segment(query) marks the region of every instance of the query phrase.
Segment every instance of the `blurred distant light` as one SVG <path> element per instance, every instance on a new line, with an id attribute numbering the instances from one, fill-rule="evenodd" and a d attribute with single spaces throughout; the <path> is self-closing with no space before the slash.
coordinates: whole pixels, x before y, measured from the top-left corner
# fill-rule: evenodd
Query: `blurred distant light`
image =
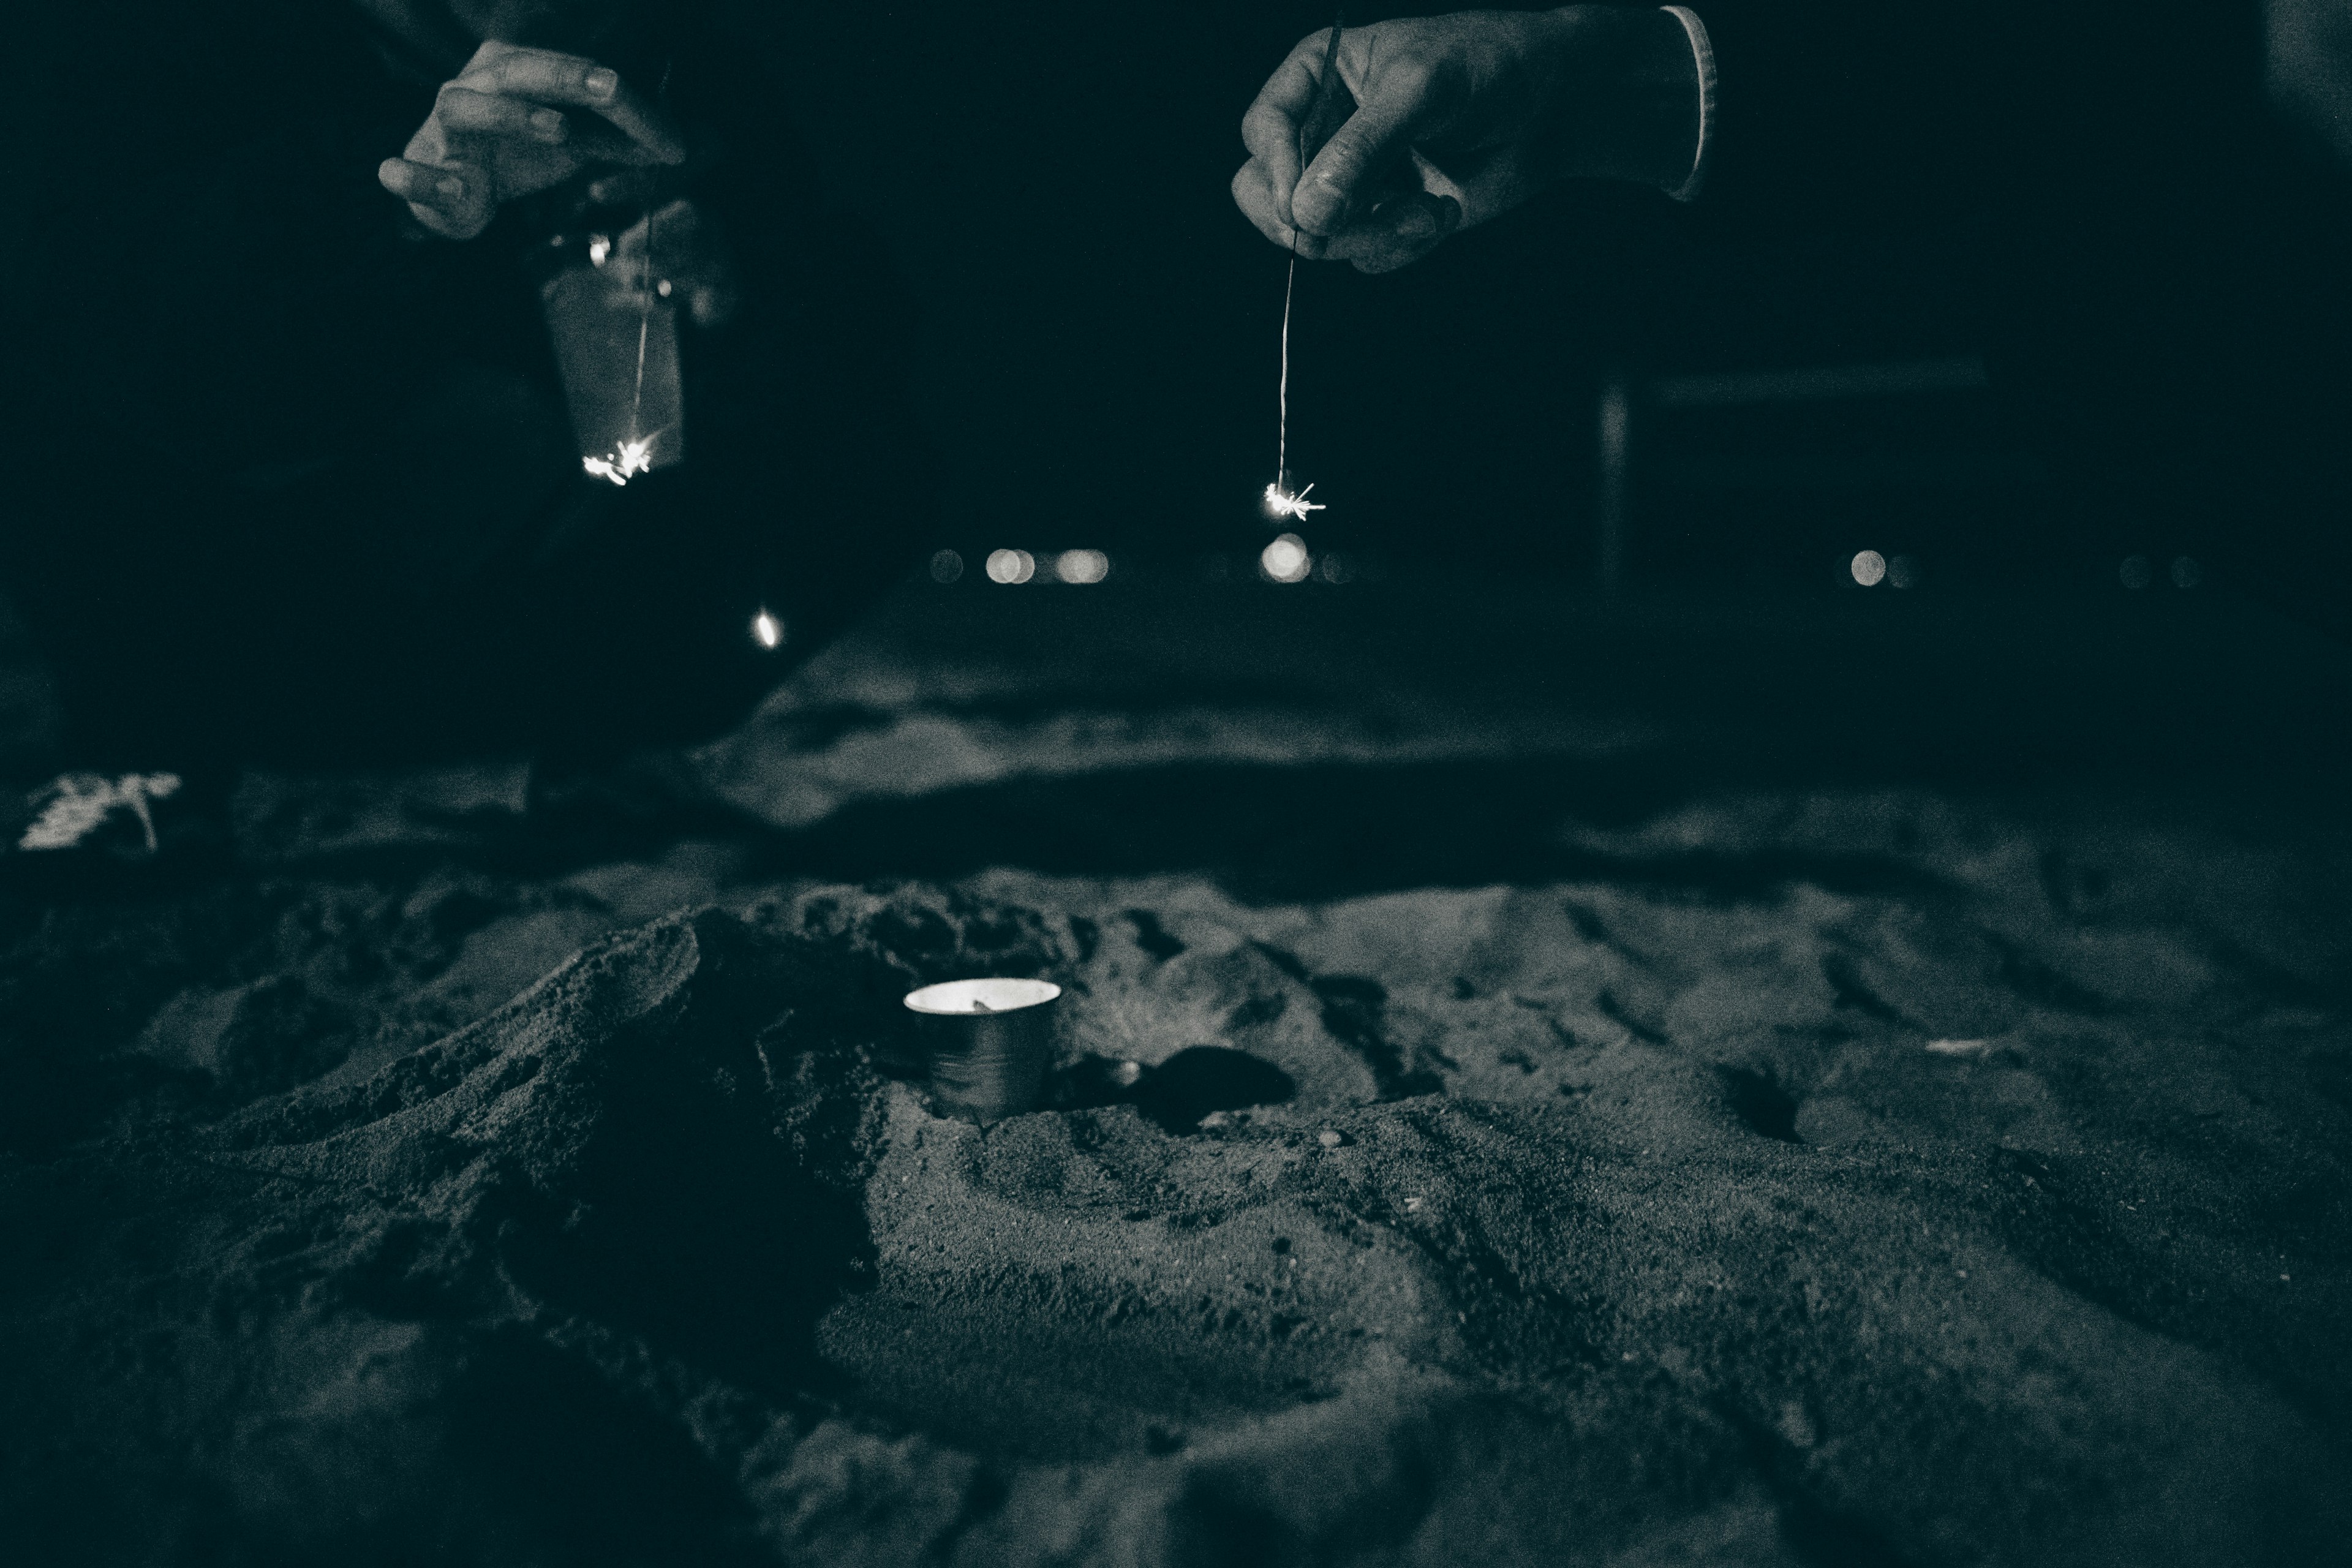
<path id="1" fill-rule="evenodd" d="M 2137 554 L 2125 558 L 2118 571 L 2119 580 L 2126 589 L 2137 591 L 2147 588 L 2154 579 L 2153 564 L 2147 556 Z"/>
<path id="2" fill-rule="evenodd" d="M 773 650 L 781 647 L 785 639 L 786 630 L 784 623 L 763 607 L 754 615 L 751 623 L 751 631 L 755 640 L 764 648 Z"/>
<path id="3" fill-rule="evenodd" d="M 1354 580 L 1356 574 L 1351 559 L 1339 552 L 1326 552 L 1318 565 L 1317 573 L 1324 581 L 1335 584 L 1341 584 Z"/>
<path id="4" fill-rule="evenodd" d="M 1917 558 L 1906 554 L 1895 554 L 1887 563 L 1887 579 L 1895 589 L 1906 589 L 1917 585 L 1921 579 L 1921 566 Z"/>
<path id="5" fill-rule="evenodd" d="M 1035 573 L 1034 558 L 1026 551 L 1012 549 L 999 549 L 991 552 L 986 561 L 986 573 L 992 581 L 1005 584 L 1017 584 L 1028 582 Z"/>
<path id="6" fill-rule="evenodd" d="M 1107 554 L 1099 550 L 1081 549 L 1063 552 L 1055 563 L 1055 575 L 1065 584 L 1089 584 L 1102 582 L 1108 574 L 1110 563 Z"/>
<path id="7" fill-rule="evenodd" d="M 1312 568 L 1312 559 L 1302 539 L 1294 533 L 1284 533 L 1266 545 L 1260 554 L 1260 565 L 1265 575 L 1275 582 L 1295 584 L 1306 579 Z"/>
<path id="8" fill-rule="evenodd" d="M 588 246 L 588 254 L 593 266 L 603 267 L 611 254 L 612 242 L 609 237 L 602 235 L 591 236 Z"/>
<path id="9" fill-rule="evenodd" d="M 2183 589 L 2192 588 L 2202 583 L 2203 572 L 2202 565 L 2192 557 L 2183 555 L 2174 558 L 2169 569 L 2170 579 L 2177 587 Z"/>
<path id="10" fill-rule="evenodd" d="M 929 574 L 933 581 L 942 584 L 951 584 L 961 579 L 964 567 L 961 556 L 952 549 L 941 549 L 934 553 L 929 562 Z"/>
<path id="11" fill-rule="evenodd" d="M 1851 562 L 1850 569 L 1854 581 L 1866 587 L 1874 586 L 1884 579 L 1887 571 L 1887 563 L 1880 552 L 1865 550 L 1857 553 Z"/>

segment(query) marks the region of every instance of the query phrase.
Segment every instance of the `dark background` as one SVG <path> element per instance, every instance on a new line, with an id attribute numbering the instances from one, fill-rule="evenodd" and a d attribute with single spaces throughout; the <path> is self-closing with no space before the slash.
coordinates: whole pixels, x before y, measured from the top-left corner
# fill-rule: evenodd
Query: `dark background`
<path id="1" fill-rule="evenodd" d="M 1531 572 L 1589 579 L 1595 565 L 1595 395 L 1605 375 L 1635 388 L 1633 583 L 1836 583 L 1858 547 L 1919 556 L 1923 583 L 2067 581 L 2114 589 L 2119 556 L 2155 552 L 2158 574 L 2185 543 L 2174 521 L 2140 521 L 2129 499 L 2060 495 L 2016 421 L 1989 389 L 1688 412 L 1649 407 L 1643 389 L 1674 374 L 1964 359 L 1984 348 L 1983 216 L 1958 199 L 1938 207 L 1927 173 L 1906 203 L 1853 200 L 1815 189 L 1785 203 L 1755 181 L 1685 209 L 1646 191 L 1577 184 L 1459 238 L 1405 273 L 1366 279 L 1339 265 L 1302 268 L 1290 376 L 1293 468 L 1332 510 L 1312 516 L 1311 545 L 1376 550 L 1409 572 Z M 819 178 L 874 219 L 919 301 L 919 410 L 949 461 L 945 536 L 961 550 L 1091 544 L 1172 558 L 1256 547 L 1269 532 L 1255 500 L 1271 472 L 1284 258 L 1232 206 L 1242 111 L 1290 44 L 1329 20 L 1322 7 L 1190 6 L 1179 17 L 1045 4 L 982 12 L 938 4 L 800 13 L 775 45 Z M 1352 7 L 1351 22 L 1417 7 Z"/>
<path id="2" fill-rule="evenodd" d="M 778 28 L 775 55 L 821 178 L 876 221 L 920 304 L 918 404 L 949 462 L 946 532 L 962 550 L 1095 544 L 1168 553 L 1257 547 L 1269 531 L 1255 503 L 1275 464 L 1276 353 L 1286 258 L 1245 223 L 1229 198 L 1243 110 L 1289 46 L 1330 19 L 1321 6 L 1194 5 L 1174 14 L 1045 4 L 982 10 L 937 5 L 811 9 Z M 1420 569 L 1591 572 L 1595 396 L 1601 376 L 1902 361 L 1969 354 L 1978 343 L 1969 214 L 1872 233 L 1859 220 L 1700 232 L 1700 218 L 1652 193 L 1593 185 L 1568 189 L 1449 244 L 1423 265 L 1378 279 L 1329 264 L 1302 268 L 1293 336 L 1293 468 L 1331 508 L 1313 518 L 1310 544 L 1381 549 Z M 1865 546 L 1979 556 L 2028 541 L 2064 557 L 2090 542 L 2049 540 L 2050 509 L 1987 394 L 1643 421 L 1642 513 L 1632 565 L 1651 577 L 1826 576 L 1826 566 Z M 1698 489 L 1676 483 L 1678 445 L 1716 461 Z M 1416 8 L 1351 7 L 1351 23 Z"/>

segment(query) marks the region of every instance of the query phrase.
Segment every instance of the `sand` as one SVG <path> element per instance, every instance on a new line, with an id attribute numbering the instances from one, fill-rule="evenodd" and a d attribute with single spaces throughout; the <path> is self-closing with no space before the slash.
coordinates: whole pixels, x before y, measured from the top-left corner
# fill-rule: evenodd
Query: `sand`
<path id="1" fill-rule="evenodd" d="M 820 666 L 745 734 L 698 762 L 740 814 L 629 797 L 594 830 L 550 827 L 508 769 L 242 784 L 225 855 L 175 879 L 137 873 L 8 905 L 0 1315 L 13 1353 L 0 1396 L 0 1515 L 42 1562 L 2104 1563 L 2320 1562 L 2351 1525 L 2352 1235 L 2352 834 L 2326 792 L 2185 776 L 1796 780 L 1731 767 L 1630 801 L 1610 768 L 1650 770 L 1691 731 L 1554 706 L 1349 705 L 1329 685 L 1240 696 L 1146 671 L 1171 705 L 1006 673 L 1026 709 L 919 679 L 919 640 L 901 637 Z M 930 1113 L 900 1030 L 904 990 L 971 973 L 1043 975 L 1066 986 L 1052 1106 L 984 1129 Z M 929 731 L 963 760 L 922 781 L 874 759 Z M 978 851 L 881 831 L 940 821 L 993 824 Z M 1108 837 L 1100 820 L 1150 798 L 1165 815 Z M 1032 837 L 1044 788 L 1075 848 Z"/>

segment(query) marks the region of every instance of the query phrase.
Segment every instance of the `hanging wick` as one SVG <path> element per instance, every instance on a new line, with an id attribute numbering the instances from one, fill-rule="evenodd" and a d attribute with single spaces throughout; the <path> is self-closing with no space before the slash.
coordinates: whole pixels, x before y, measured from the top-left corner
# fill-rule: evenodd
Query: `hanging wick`
<path id="1" fill-rule="evenodd" d="M 1276 477 L 1265 490 L 1265 506 L 1270 517 L 1305 520 L 1311 511 L 1324 510 L 1323 504 L 1307 501 L 1312 484 L 1295 493 L 1290 491 L 1286 456 L 1287 426 L 1287 388 L 1291 321 L 1298 253 L 1298 232 L 1294 218 L 1287 266 L 1280 344 L 1277 463 Z M 1302 180 L 1308 163 L 1336 131 L 1346 111 L 1334 118 L 1340 84 L 1337 63 L 1344 21 L 1344 13 L 1337 15 L 1326 44 L 1322 69 L 1309 113 L 1299 132 L 1298 174 Z"/>

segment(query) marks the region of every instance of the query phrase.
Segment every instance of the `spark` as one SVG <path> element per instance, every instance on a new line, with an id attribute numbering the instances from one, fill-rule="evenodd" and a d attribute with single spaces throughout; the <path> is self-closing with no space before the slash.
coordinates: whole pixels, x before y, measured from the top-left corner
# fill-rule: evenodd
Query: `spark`
<path id="1" fill-rule="evenodd" d="M 607 479 L 615 486 L 625 486 L 633 475 L 649 470 L 653 465 L 649 455 L 659 432 L 652 436 L 622 441 L 610 457 L 584 456 L 583 461 L 584 470 L 593 476 Z"/>
<path id="2" fill-rule="evenodd" d="M 784 627 L 778 618 L 763 607 L 754 616 L 752 622 L 753 636 L 762 647 L 772 650 L 781 646 L 784 636 Z"/>
<path id="3" fill-rule="evenodd" d="M 1314 487 L 1311 483 L 1295 495 L 1284 490 L 1278 481 L 1268 484 L 1265 493 L 1265 505 L 1269 515 L 1277 518 L 1287 517 L 1304 521 L 1314 510 L 1326 510 L 1324 503 L 1313 503 L 1307 499 Z"/>

